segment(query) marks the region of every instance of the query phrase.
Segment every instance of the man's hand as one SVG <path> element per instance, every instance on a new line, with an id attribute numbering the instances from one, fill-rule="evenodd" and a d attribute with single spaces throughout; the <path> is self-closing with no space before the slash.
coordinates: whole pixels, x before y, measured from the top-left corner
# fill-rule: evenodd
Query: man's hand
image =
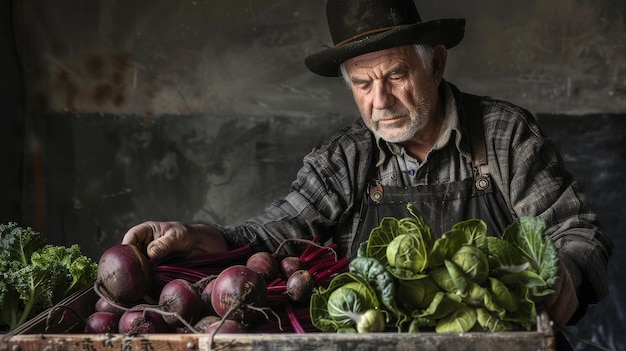
<path id="1" fill-rule="evenodd" d="M 579 269 L 573 260 L 565 254 L 559 253 L 559 278 L 555 285 L 555 292 L 545 298 L 545 302 L 550 311 L 551 318 L 560 325 L 566 325 L 578 308 L 577 288 L 581 281 L 581 274 Z"/>
<path id="2" fill-rule="evenodd" d="M 221 232 L 213 227 L 207 225 L 197 224 L 186 224 L 179 222 L 164 222 L 148 221 L 132 227 L 123 237 L 122 244 L 140 245 L 145 246 L 148 256 L 153 259 L 161 258 L 171 253 L 178 252 L 186 253 L 190 257 L 202 254 L 222 252 L 228 250 L 227 244 Z"/>

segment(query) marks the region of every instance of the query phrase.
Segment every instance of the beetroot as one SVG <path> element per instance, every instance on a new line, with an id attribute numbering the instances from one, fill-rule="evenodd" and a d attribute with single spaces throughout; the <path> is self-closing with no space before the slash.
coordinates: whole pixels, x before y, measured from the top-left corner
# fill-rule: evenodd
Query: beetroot
<path id="1" fill-rule="evenodd" d="M 204 332 L 208 334 L 213 334 L 213 335 L 217 334 L 240 333 L 245 333 L 246 329 L 244 325 L 239 321 L 234 320 L 230 319 L 226 319 L 226 320 L 214 322 L 207 327 Z"/>
<path id="2" fill-rule="evenodd" d="M 118 307 L 113 305 L 110 303 L 105 299 L 101 297 L 100 297 L 96 303 L 95 306 L 95 311 L 98 312 L 110 312 L 118 315 L 119 316 L 124 313 L 124 310 Z"/>
<path id="3" fill-rule="evenodd" d="M 266 305 L 267 295 L 267 284 L 261 275 L 247 267 L 243 265 L 234 265 L 223 270 L 215 280 L 214 286 L 211 295 L 211 303 L 213 308 L 218 315 L 223 318 L 249 322 L 256 317 L 255 308 L 249 307 L 262 307 Z"/>
<path id="4" fill-rule="evenodd" d="M 106 293 L 107 297 L 117 303 L 124 304 L 131 304 L 140 300 L 147 292 L 151 285 L 152 281 L 148 259 L 140 250 L 136 245 L 130 245 L 120 244 L 113 246 L 105 251 L 100 258 L 98 265 L 98 271 L 96 285 Z"/>
<path id="5" fill-rule="evenodd" d="M 250 256 L 247 261 L 245 265 L 249 268 L 258 273 L 264 278 L 266 282 L 270 282 L 278 277 L 279 271 L 279 267 L 277 258 L 273 255 L 267 252 L 257 252 Z"/>
<path id="6" fill-rule="evenodd" d="M 164 311 L 178 314 L 176 315 L 167 314 L 163 316 L 164 321 L 170 325 L 183 328 L 184 324 L 180 319 L 181 318 L 190 323 L 194 323 L 198 318 L 201 312 L 202 302 L 200 292 L 196 286 L 189 282 L 183 279 L 174 279 L 168 283 L 162 288 L 159 299 L 159 305 Z"/>
<path id="7" fill-rule="evenodd" d="M 201 315 L 214 315 L 216 314 L 211 303 L 211 297 L 214 285 L 215 285 L 215 278 L 206 284 L 203 289 L 201 293 L 202 306 L 202 310 Z"/>
<path id="8" fill-rule="evenodd" d="M 140 334 L 173 332 L 174 328 L 165 322 L 161 314 L 153 310 L 154 306 L 144 304 L 140 304 L 124 312 L 119 321 L 118 328 L 120 333 L 132 335 Z"/>
<path id="9" fill-rule="evenodd" d="M 280 268 L 282 273 L 287 280 L 295 271 L 299 270 L 304 269 L 304 265 L 300 258 L 295 256 L 287 256 L 280 261 Z"/>
<path id="10" fill-rule="evenodd" d="M 221 321 L 221 318 L 217 316 L 213 315 L 207 315 L 199 320 L 194 326 L 195 331 L 199 333 L 206 333 L 207 330 L 213 323 Z"/>
<path id="11" fill-rule="evenodd" d="M 315 281 L 312 275 L 306 270 L 298 270 L 291 275 L 288 279 L 286 283 L 286 290 L 285 294 L 290 297 L 291 300 L 298 302 L 302 302 L 308 300 L 312 292 L 315 285 Z"/>
<path id="12" fill-rule="evenodd" d="M 93 334 L 108 333 L 117 333 L 119 329 L 119 325 L 120 315 L 112 312 L 100 311 L 96 311 L 89 316 L 86 322 L 84 330 L 85 333 Z"/>

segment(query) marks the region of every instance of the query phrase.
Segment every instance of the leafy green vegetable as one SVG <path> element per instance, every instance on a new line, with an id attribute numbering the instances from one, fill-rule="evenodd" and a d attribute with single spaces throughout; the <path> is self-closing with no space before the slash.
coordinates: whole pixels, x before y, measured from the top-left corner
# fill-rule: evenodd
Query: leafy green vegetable
<path id="1" fill-rule="evenodd" d="M 480 284 L 483 283 L 489 274 L 489 266 L 487 257 L 480 249 L 475 246 L 469 245 L 463 245 L 454 254 L 451 261 L 458 265 L 467 277 L 473 281 Z"/>
<path id="2" fill-rule="evenodd" d="M 361 331 L 370 329 L 356 326 L 367 312 L 387 316 L 385 329 L 392 327 L 409 332 L 416 332 L 424 328 L 442 332 L 530 330 L 536 323 L 536 304 L 552 291 L 558 276 L 558 256 L 551 239 L 543 235 L 547 224 L 542 219 L 533 217 L 520 217 L 505 230 L 501 237 L 487 235 L 487 226 L 482 220 L 470 219 L 457 223 L 435 240 L 427 223 L 408 205 L 409 217 L 400 219 L 385 217 L 377 228 L 373 229 L 367 242 L 360 244 L 358 256 L 350 262 L 350 272 L 336 277 L 331 282 L 327 290 L 321 289 L 313 293 L 311 301 L 311 315 L 314 325 L 324 331 Z"/>
<path id="3" fill-rule="evenodd" d="M 419 235 L 409 234 L 401 234 L 393 239 L 388 245 L 386 251 L 386 255 L 389 266 L 403 270 L 407 270 L 413 273 L 420 273 L 424 271 L 428 264 L 428 255 L 429 249 L 424 244 L 424 242 Z"/>
<path id="4" fill-rule="evenodd" d="M 398 291 L 396 296 L 402 307 L 410 311 L 418 309 L 426 309 L 431 304 L 437 293 L 440 289 L 431 276 L 426 276 L 422 278 L 410 280 L 398 280 Z"/>
<path id="5" fill-rule="evenodd" d="M 74 245 L 68 248 L 60 246 L 48 245 L 41 235 L 30 228 L 22 228 L 13 223 L 0 225 L 0 295 L 0 329 L 7 329 L 12 330 L 40 312 L 50 307 L 71 293 L 90 284 L 97 276 L 97 264 L 90 259 L 82 255 L 78 245 Z"/>
<path id="6" fill-rule="evenodd" d="M 545 281 L 544 285 L 532 287 L 534 296 L 544 296 L 554 292 L 552 288 L 555 284 L 558 277 L 558 254 L 550 238 L 542 235 L 546 228 L 546 224 L 544 220 L 534 217 L 522 217 L 506 229 L 502 235 L 503 239 L 509 242 L 518 249 L 528 260 L 534 272 L 539 274 L 541 278 Z"/>
<path id="7" fill-rule="evenodd" d="M 382 264 L 387 264 L 387 247 L 395 238 L 404 234 L 409 234 L 416 235 L 419 241 L 420 247 L 416 249 L 421 253 L 424 248 L 430 249 L 432 245 L 432 238 L 430 228 L 424 220 L 415 211 L 412 205 L 408 205 L 408 209 L 413 217 L 398 219 L 387 217 L 382 219 L 379 226 L 373 229 L 367 242 L 366 252 L 366 256 L 378 259 Z M 426 261 L 426 256 L 419 259 Z M 421 265 L 418 261 L 417 266 Z"/>
<path id="8" fill-rule="evenodd" d="M 452 313 L 440 319 L 436 326 L 435 331 L 439 333 L 459 333 L 466 332 L 472 329 L 476 323 L 477 317 L 476 310 L 466 305 L 462 305 Z"/>
<path id="9" fill-rule="evenodd" d="M 363 319 L 367 311 L 373 309 L 380 309 L 380 304 L 376 292 L 366 281 L 357 275 L 348 272 L 344 272 L 336 276 L 330 283 L 327 288 L 317 287 L 311 297 L 310 304 L 310 310 L 311 320 L 314 326 L 323 331 L 338 331 L 355 330 L 365 327 L 360 325 L 360 323 L 366 323 L 376 326 L 376 323 Z"/>

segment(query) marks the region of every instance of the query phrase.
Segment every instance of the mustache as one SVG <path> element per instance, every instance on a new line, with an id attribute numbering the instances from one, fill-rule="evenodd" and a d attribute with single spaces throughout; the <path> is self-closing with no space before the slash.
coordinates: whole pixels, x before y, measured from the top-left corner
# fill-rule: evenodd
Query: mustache
<path id="1" fill-rule="evenodd" d="M 378 121 L 392 118 L 402 116 L 407 116 L 411 113 L 406 107 L 402 106 L 393 106 L 395 107 L 380 110 L 378 109 L 373 110 L 371 119 L 374 121 Z"/>

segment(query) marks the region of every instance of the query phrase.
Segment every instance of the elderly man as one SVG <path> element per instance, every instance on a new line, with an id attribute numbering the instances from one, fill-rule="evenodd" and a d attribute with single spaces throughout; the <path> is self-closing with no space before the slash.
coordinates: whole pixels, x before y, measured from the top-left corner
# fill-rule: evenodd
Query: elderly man
<path id="1" fill-rule="evenodd" d="M 249 245 L 256 250 L 272 250 L 287 237 L 312 238 L 316 232 L 339 244 L 341 254 L 351 256 L 384 216 L 407 217 L 406 203 L 412 203 L 435 233 L 442 234 L 455 222 L 478 217 L 487 223 L 489 235 L 499 235 L 516 217 L 539 216 L 549 224 L 546 233 L 559 251 L 561 273 L 554 293 L 548 300 L 553 317 L 560 323 L 573 322 L 584 312 L 588 304 L 596 302 L 607 293 L 606 268 L 613 249 L 612 243 L 599 227 L 596 216 L 572 175 L 565 170 L 560 155 L 529 112 L 510 103 L 463 93 L 443 79 L 448 50 L 463 40 L 465 20 L 461 19 L 422 20 L 412 0 L 329 0 L 327 6 L 328 22 L 334 45 L 306 58 L 305 64 L 313 73 L 330 77 L 343 77 L 351 90 L 362 117 L 357 123 L 340 131 L 324 145 L 307 155 L 289 194 L 267 207 L 265 213 L 237 226 L 226 226 L 172 222 L 146 222 L 130 228 L 122 243 L 144 243 L 151 257 L 159 257 L 173 251 L 185 251 L 191 254 L 223 251 L 236 246 Z"/>

